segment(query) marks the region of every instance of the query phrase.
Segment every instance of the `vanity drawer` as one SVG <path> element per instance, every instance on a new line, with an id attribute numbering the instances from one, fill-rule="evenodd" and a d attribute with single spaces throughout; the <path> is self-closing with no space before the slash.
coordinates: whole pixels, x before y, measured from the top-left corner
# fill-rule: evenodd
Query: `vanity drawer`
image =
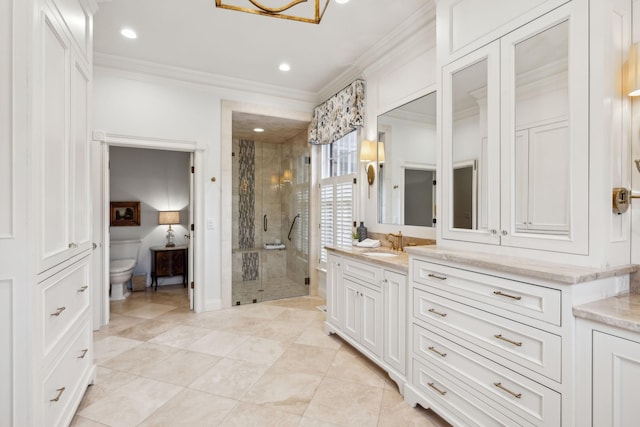
<path id="1" fill-rule="evenodd" d="M 412 268 L 413 281 L 461 296 L 469 299 L 467 303 L 481 308 L 483 304 L 487 304 L 543 321 L 556 325 L 561 325 L 561 294 L 559 290 L 472 272 L 460 269 L 434 264 L 415 259 Z"/>
<path id="2" fill-rule="evenodd" d="M 43 355 L 46 357 L 82 314 L 90 305 L 89 278 L 89 270 L 88 257 L 77 264 L 50 278 L 41 285 L 41 294 L 42 308 L 41 312 Z"/>
<path id="3" fill-rule="evenodd" d="M 55 426 L 68 424 L 69 420 L 61 419 L 67 414 L 73 414 L 76 409 L 69 406 L 79 404 L 80 400 L 78 394 L 84 392 L 84 388 L 89 384 L 83 384 L 83 379 L 88 378 L 88 373 L 91 367 L 93 357 L 91 343 L 92 330 L 88 317 L 70 346 L 66 348 L 62 356 L 44 378 L 42 386 L 42 413 L 47 425 Z"/>
<path id="4" fill-rule="evenodd" d="M 421 361 L 413 358 L 412 365 L 412 384 L 438 412 L 441 407 L 457 420 L 452 420 L 454 425 L 493 426 L 514 426 L 521 425 L 489 406 L 475 395 L 469 392 L 468 388 L 455 383 Z"/>
<path id="5" fill-rule="evenodd" d="M 434 332 L 413 324 L 413 353 L 440 367 L 444 371 L 456 376 L 514 413 L 535 425 L 544 426 L 560 426 L 561 418 L 561 395 L 550 389 L 450 341 Z"/>
<path id="6" fill-rule="evenodd" d="M 413 293 L 413 314 L 414 318 L 425 322 L 468 341 L 476 347 L 490 352 L 543 375 L 556 381 L 561 381 L 561 358 L 562 342 L 561 337 L 542 330 L 525 325 L 448 299 L 443 297 L 414 288 Z"/>
<path id="7" fill-rule="evenodd" d="M 374 266 L 347 258 L 343 258 L 343 275 L 359 279 L 369 284 L 379 288 L 381 286 L 382 276 L 382 269 Z"/>

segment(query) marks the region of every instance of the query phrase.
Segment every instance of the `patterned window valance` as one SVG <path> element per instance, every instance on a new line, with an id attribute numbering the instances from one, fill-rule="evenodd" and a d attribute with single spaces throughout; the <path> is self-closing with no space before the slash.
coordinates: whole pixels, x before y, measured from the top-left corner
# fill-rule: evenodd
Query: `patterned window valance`
<path id="1" fill-rule="evenodd" d="M 364 80 L 356 80 L 345 88 L 314 109 L 314 113 L 309 128 L 309 143 L 317 145 L 329 144 L 341 138 L 364 124 Z"/>

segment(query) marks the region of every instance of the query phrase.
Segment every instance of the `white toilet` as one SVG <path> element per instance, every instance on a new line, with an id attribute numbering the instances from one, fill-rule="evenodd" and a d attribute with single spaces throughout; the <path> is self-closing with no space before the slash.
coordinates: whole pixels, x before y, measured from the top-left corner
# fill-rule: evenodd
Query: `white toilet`
<path id="1" fill-rule="evenodd" d="M 139 252 L 141 245 L 141 240 L 125 240 L 121 241 L 110 241 L 110 276 L 111 294 L 110 299 L 113 301 L 126 299 L 129 295 L 127 284 L 131 278 L 136 265 Z"/>

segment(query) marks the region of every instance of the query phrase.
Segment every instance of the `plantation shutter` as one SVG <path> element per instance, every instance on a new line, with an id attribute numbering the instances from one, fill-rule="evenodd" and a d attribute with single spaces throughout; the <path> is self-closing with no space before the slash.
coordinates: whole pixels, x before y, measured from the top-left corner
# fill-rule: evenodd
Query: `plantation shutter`
<path id="1" fill-rule="evenodd" d="M 341 177 L 337 179 L 332 179 L 330 183 L 321 184 L 320 189 L 320 240 L 321 244 L 320 255 L 320 263 L 326 263 L 327 259 L 327 252 L 324 246 L 331 246 L 347 248 L 352 246 L 352 235 L 353 225 L 354 203 L 353 197 L 354 193 L 354 185 L 351 177 Z"/>
<path id="2" fill-rule="evenodd" d="M 352 246 L 353 214 L 353 186 L 352 182 L 344 182 L 335 185 L 335 238 L 336 246 L 346 248 Z"/>

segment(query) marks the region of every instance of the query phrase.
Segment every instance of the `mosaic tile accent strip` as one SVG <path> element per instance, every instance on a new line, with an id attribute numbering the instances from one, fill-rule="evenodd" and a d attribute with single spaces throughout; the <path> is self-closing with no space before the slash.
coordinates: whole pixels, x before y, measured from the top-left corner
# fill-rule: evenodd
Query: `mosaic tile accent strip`
<path id="1" fill-rule="evenodd" d="M 239 145 L 239 238 L 238 242 L 241 249 L 248 249 L 255 247 L 255 145 L 254 141 L 248 140 L 240 140 Z M 244 254 L 243 257 L 243 277 L 245 272 L 244 265 Z"/>
<path id="2" fill-rule="evenodd" d="M 248 252 L 242 254 L 242 281 L 251 281 L 259 279 L 259 254 L 256 252 Z"/>

